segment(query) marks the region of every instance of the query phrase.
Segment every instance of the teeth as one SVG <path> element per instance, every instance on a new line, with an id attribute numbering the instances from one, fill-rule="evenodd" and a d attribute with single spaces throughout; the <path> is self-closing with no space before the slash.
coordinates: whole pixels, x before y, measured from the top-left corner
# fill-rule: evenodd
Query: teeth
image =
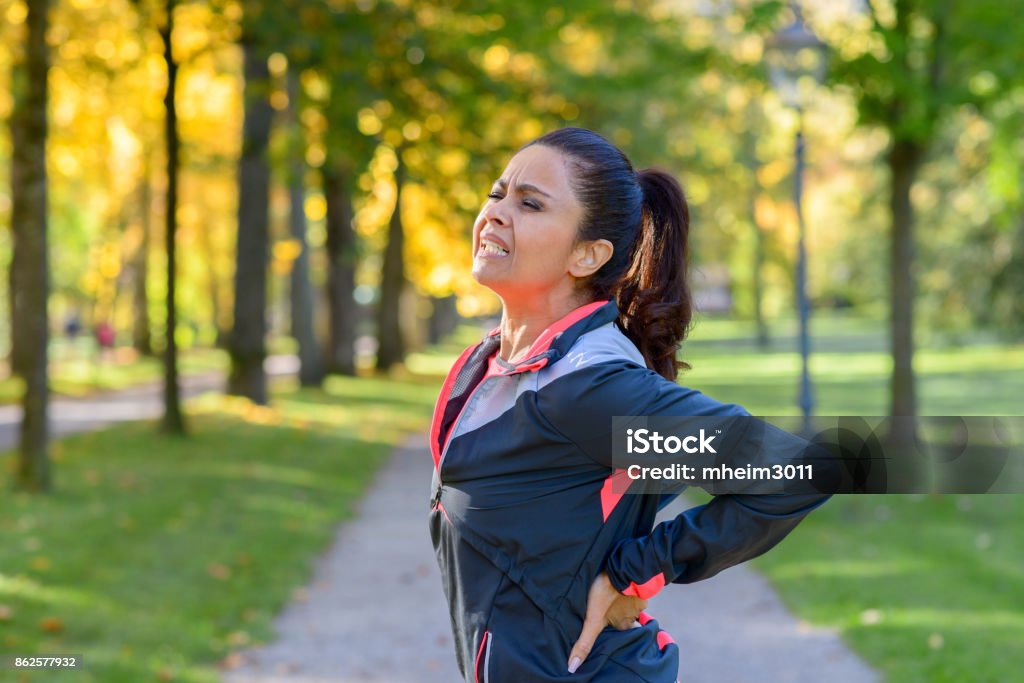
<path id="1" fill-rule="evenodd" d="M 497 256 L 503 256 L 508 255 L 508 251 L 488 241 L 483 241 L 481 245 L 480 251 L 486 254 Z"/>

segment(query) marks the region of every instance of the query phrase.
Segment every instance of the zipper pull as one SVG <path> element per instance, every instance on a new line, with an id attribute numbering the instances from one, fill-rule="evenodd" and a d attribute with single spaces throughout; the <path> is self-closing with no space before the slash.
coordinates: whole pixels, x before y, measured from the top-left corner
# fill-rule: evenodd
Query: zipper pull
<path id="1" fill-rule="evenodd" d="M 431 501 L 431 505 L 430 509 L 433 510 L 437 509 L 438 505 L 439 505 L 442 493 L 442 489 L 440 485 L 436 489 Z"/>

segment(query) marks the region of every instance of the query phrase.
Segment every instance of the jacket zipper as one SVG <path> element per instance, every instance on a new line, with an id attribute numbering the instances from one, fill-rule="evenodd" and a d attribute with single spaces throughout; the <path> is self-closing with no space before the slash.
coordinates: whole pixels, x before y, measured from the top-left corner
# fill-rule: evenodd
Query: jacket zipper
<path id="1" fill-rule="evenodd" d="M 440 502 L 443 484 L 441 474 L 445 458 L 452 439 L 463 419 L 466 409 L 481 386 L 489 380 L 496 376 L 493 375 L 488 377 L 486 375 L 474 388 L 449 431 L 446 437 L 445 445 L 438 462 L 437 471 L 438 483 L 431 500 L 431 510 L 436 510 Z"/>
<path id="2" fill-rule="evenodd" d="M 487 640 L 484 658 L 484 674 L 483 683 L 489 683 L 489 672 L 490 668 L 489 663 L 491 651 L 491 647 L 493 642 L 493 633 L 489 631 L 487 633 Z"/>
<path id="3" fill-rule="evenodd" d="M 474 666 L 474 679 L 475 683 L 489 683 L 489 661 L 491 646 L 493 635 L 489 630 L 485 630 L 481 640 Z M 483 678 L 479 678 L 482 670 Z M 481 657 L 484 661 L 481 667 Z"/>

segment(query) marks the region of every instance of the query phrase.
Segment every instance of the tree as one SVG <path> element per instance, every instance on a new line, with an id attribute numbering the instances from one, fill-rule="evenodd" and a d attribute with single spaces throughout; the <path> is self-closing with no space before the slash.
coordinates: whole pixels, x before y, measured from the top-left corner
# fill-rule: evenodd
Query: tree
<path id="1" fill-rule="evenodd" d="M 322 170 L 322 183 L 326 204 L 326 248 L 328 264 L 327 293 L 329 312 L 329 334 L 327 356 L 327 364 L 329 372 L 346 375 L 355 375 L 355 331 L 356 307 L 354 298 L 356 263 L 356 235 L 352 226 L 351 172 L 343 161 L 330 154 Z"/>
<path id="2" fill-rule="evenodd" d="M 47 370 L 49 284 L 46 147 L 48 129 L 47 92 L 50 54 L 46 41 L 49 6 L 48 0 L 33 0 L 27 3 L 25 54 L 14 75 L 15 101 L 10 123 L 12 144 L 11 175 L 13 247 L 10 274 L 12 345 L 12 370 L 24 383 L 21 425 L 15 486 L 34 491 L 48 490 L 52 483 L 48 454 L 48 393 Z"/>
<path id="3" fill-rule="evenodd" d="M 150 242 L 150 227 L 151 189 L 149 175 L 147 171 L 139 184 L 139 204 L 138 209 L 141 238 L 133 257 L 132 288 L 133 327 L 132 332 L 133 346 L 140 354 L 148 356 L 153 354 L 151 339 L 147 282 Z"/>
<path id="4" fill-rule="evenodd" d="M 323 380 L 323 359 L 316 339 L 314 321 L 315 300 L 310 275 L 309 246 L 306 239 L 305 188 L 306 165 L 304 159 L 302 140 L 302 130 L 298 123 L 297 116 L 299 97 L 298 79 L 294 67 L 290 67 L 287 76 L 289 99 L 289 117 L 287 122 L 294 139 L 288 150 L 290 161 L 288 179 L 290 214 L 289 218 L 291 237 L 297 244 L 297 254 L 290 273 L 290 302 L 291 334 L 297 340 L 300 365 L 299 378 L 302 386 L 319 386 Z"/>
<path id="5" fill-rule="evenodd" d="M 178 135 L 176 101 L 178 65 L 173 54 L 172 41 L 174 26 L 174 12 L 178 0 L 167 0 L 165 19 L 160 31 L 167 74 L 167 85 L 164 99 L 166 115 L 165 126 L 167 186 L 165 208 L 165 245 L 167 266 L 166 273 L 166 320 L 164 360 L 164 411 L 161 423 L 162 431 L 171 434 L 181 434 L 185 432 L 185 424 L 181 406 L 177 360 L 176 326 L 177 322 L 176 297 L 176 237 L 178 194 L 179 152 L 180 141 Z"/>
<path id="6" fill-rule="evenodd" d="M 401 148 L 395 151 L 396 161 L 394 180 L 396 189 L 395 206 L 390 218 L 381 271 L 380 294 L 377 309 L 377 325 L 378 347 L 376 364 L 377 370 L 387 370 L 404 360 L 406 345 L 401 324 L 400 307 L 400 300 L 407 283 L 405 272 L 404 250 L 405 238 L 402 220 L 401 204 L 406 175 Z"/>
<path id="7" fill-rule="evenodd" d="M 983 107 L 993 99 L 994 92 L 981 88 L 971 79 L 983 71 L 998 82 L 1012 82 L 1023 55 L 1020 33 L 1006 29 L 1018 25 L 1012 4 L 993 0 L 954 4 L 948 0 L 895 0 L 889 6 L 876 0 L 868 3 L 871 39 L 864 43 L 861 54 L 840 63 L 833 70 L 833 81 L 851 87 L 857 103 L 860 124 L 884 128 L 891 139 L 885 157 L 889 177 L 891 315 L 890 330 L 893 365 L 890 406 L 891 416 L 914 416 L 918 410 L 913 367 L 914 339 L 915 257 L 914 219 L 915 213 L 910 191 L 939 134 L 940 127 L 957 108 L 966 104 Z M 912 422 L 904 419 L 892 437 L 899 442 L 914 437 Z M 867 49 L 878 41 L 881 49 Z"/>
<path id="8" fill-rule="evenodd" d="M 235 278 L 234 319 L 229 344 L 231 367 L 227 393 L 246 397 L 258 404 L 267 404 L 266 379 L 263 364 L 265 359 L 266 299 L 269 228 L 269 193 L 270 171 L 267 153 L 273 112 L 268 99 L 269 71 L 263 38 L 254 28 L 260 3 L 248 2 L 245 7 L 242 35 L 240 41 L 244 56 L 244 108 L 243 147 L 239 165 L 239 189 L 237 255 Z"/>

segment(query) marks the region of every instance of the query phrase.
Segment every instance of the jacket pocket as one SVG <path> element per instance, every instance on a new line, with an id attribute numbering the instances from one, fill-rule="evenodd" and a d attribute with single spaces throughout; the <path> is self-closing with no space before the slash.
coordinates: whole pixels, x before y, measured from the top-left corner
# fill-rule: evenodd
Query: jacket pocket
<path id="1" fill-rule="evenodd" d="M 493 638 L 493 634 L 490 630 L 485 630 L 481 640 L 475 664 L 475 679 L 476 683 L 490 683 L 490 678 L 489 674 L 490 668 L 490 657 Z"/>

